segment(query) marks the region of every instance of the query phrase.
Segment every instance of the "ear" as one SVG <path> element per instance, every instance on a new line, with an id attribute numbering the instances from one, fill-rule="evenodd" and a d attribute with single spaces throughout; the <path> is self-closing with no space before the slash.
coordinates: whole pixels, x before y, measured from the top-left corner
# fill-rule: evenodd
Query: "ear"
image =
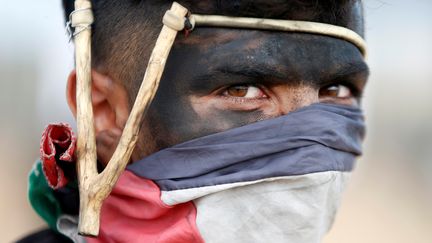
<path id="1" fill-rule="evenodd" d="M 92 101 L 94 117 L 94 127 L 95 127 L 98 158 L 101 163 L 106 164 L 111 157 L 117 145 L 129 115 L 129 111 L 128 94 L 125 88 L 117 82 L 114 82 L 109 76 L 102 74 L 98 71 L 92 70 Z M 67 90 L 66 94 L 68 104 L 75 118 L 76 118 L 77 103 L 76 102 L 76 72 L 72 71 L 69 76 L 67 86 Z"/>

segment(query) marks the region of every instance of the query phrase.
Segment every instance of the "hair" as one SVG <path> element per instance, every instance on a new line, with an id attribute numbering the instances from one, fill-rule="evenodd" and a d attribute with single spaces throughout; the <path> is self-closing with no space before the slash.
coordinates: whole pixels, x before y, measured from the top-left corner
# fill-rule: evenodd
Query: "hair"
<path id="1" fill-rule="evenodd" d="M 97 68 L 102 67 L 113 78 L 121 81 L 129 93 L 131 103 L 137 92 L 140 84 L 152 49 L 162 26 L 161 20 L 166 10 L 170 8 L 173 1 L 161 0 L 92 0 L 95 22 L 92 28 L 92 65 Z M 347 27 L 354 22 L 350 9 L 353 3 L 360 0 L 199 0 L 176 0 L 181 4 L 189 9 L 192 13 L 207 14 L 215 14 L 231 16 L 257 17 L 266 18 L 301 20 L 321 22 Z M 74 9 L 74 0 L 63 0 L 66 19 Z"/>

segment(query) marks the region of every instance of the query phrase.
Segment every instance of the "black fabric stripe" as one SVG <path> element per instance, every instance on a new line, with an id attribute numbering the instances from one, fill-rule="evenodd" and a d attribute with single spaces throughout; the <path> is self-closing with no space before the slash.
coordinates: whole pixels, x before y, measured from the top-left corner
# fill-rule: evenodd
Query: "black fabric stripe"
<path id="1" fill-rule="evenodd" d="M 328 171 L 351 171 L 354 166 L 355 158 L 361 154 L 361 142 L 364 136 L 365 128 L 361 109 L 346 106 L 327 104 L 315 104 L 281 117 L 252 124 L 186 142 L 158 152 L 128 166 L 128 170 L 141 177 L 153 180 L 165 191 L 256 180 L 273 177 L 297 175 Z"/>

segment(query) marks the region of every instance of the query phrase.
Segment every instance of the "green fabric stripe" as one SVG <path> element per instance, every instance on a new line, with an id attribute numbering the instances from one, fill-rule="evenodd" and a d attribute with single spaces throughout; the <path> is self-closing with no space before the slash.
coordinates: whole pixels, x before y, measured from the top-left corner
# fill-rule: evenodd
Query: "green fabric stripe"
<path id="1" fill-rule="evenodd" d="M 33 208 L 37 213 L 48 225 L 52 230 L 58 231 L 56 225 L 57 219 L 62 213 L 61 207 L 54 194 L 54 191 L 48 185 L 42 170 L 42 164 L 40 160 L 35 162 L 35 163 L 29 175 L 28 196 L 30 203 Z"/>

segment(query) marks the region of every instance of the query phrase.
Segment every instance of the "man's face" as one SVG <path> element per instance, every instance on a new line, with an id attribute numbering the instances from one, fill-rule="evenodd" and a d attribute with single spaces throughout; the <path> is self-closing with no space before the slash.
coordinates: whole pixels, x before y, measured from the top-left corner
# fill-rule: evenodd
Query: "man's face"
<path id="1" fill-rule="evenodd" d="M 198 28 L 188 37 L 179 34 L 172 50 L 157 94 L 144 121 L 143 129 L 134 159 L 138 159 L 164 148 L 195 138 L 219 132 L 251 123 L 280 116 L 302 107 L 318 102 L 326 102 L 354 106 L 358 106 L 368 75 L 368 69 L 359 50 L 352 44 L 346 41 L 326 36 L 296 33 L 214 28 Z"/>

